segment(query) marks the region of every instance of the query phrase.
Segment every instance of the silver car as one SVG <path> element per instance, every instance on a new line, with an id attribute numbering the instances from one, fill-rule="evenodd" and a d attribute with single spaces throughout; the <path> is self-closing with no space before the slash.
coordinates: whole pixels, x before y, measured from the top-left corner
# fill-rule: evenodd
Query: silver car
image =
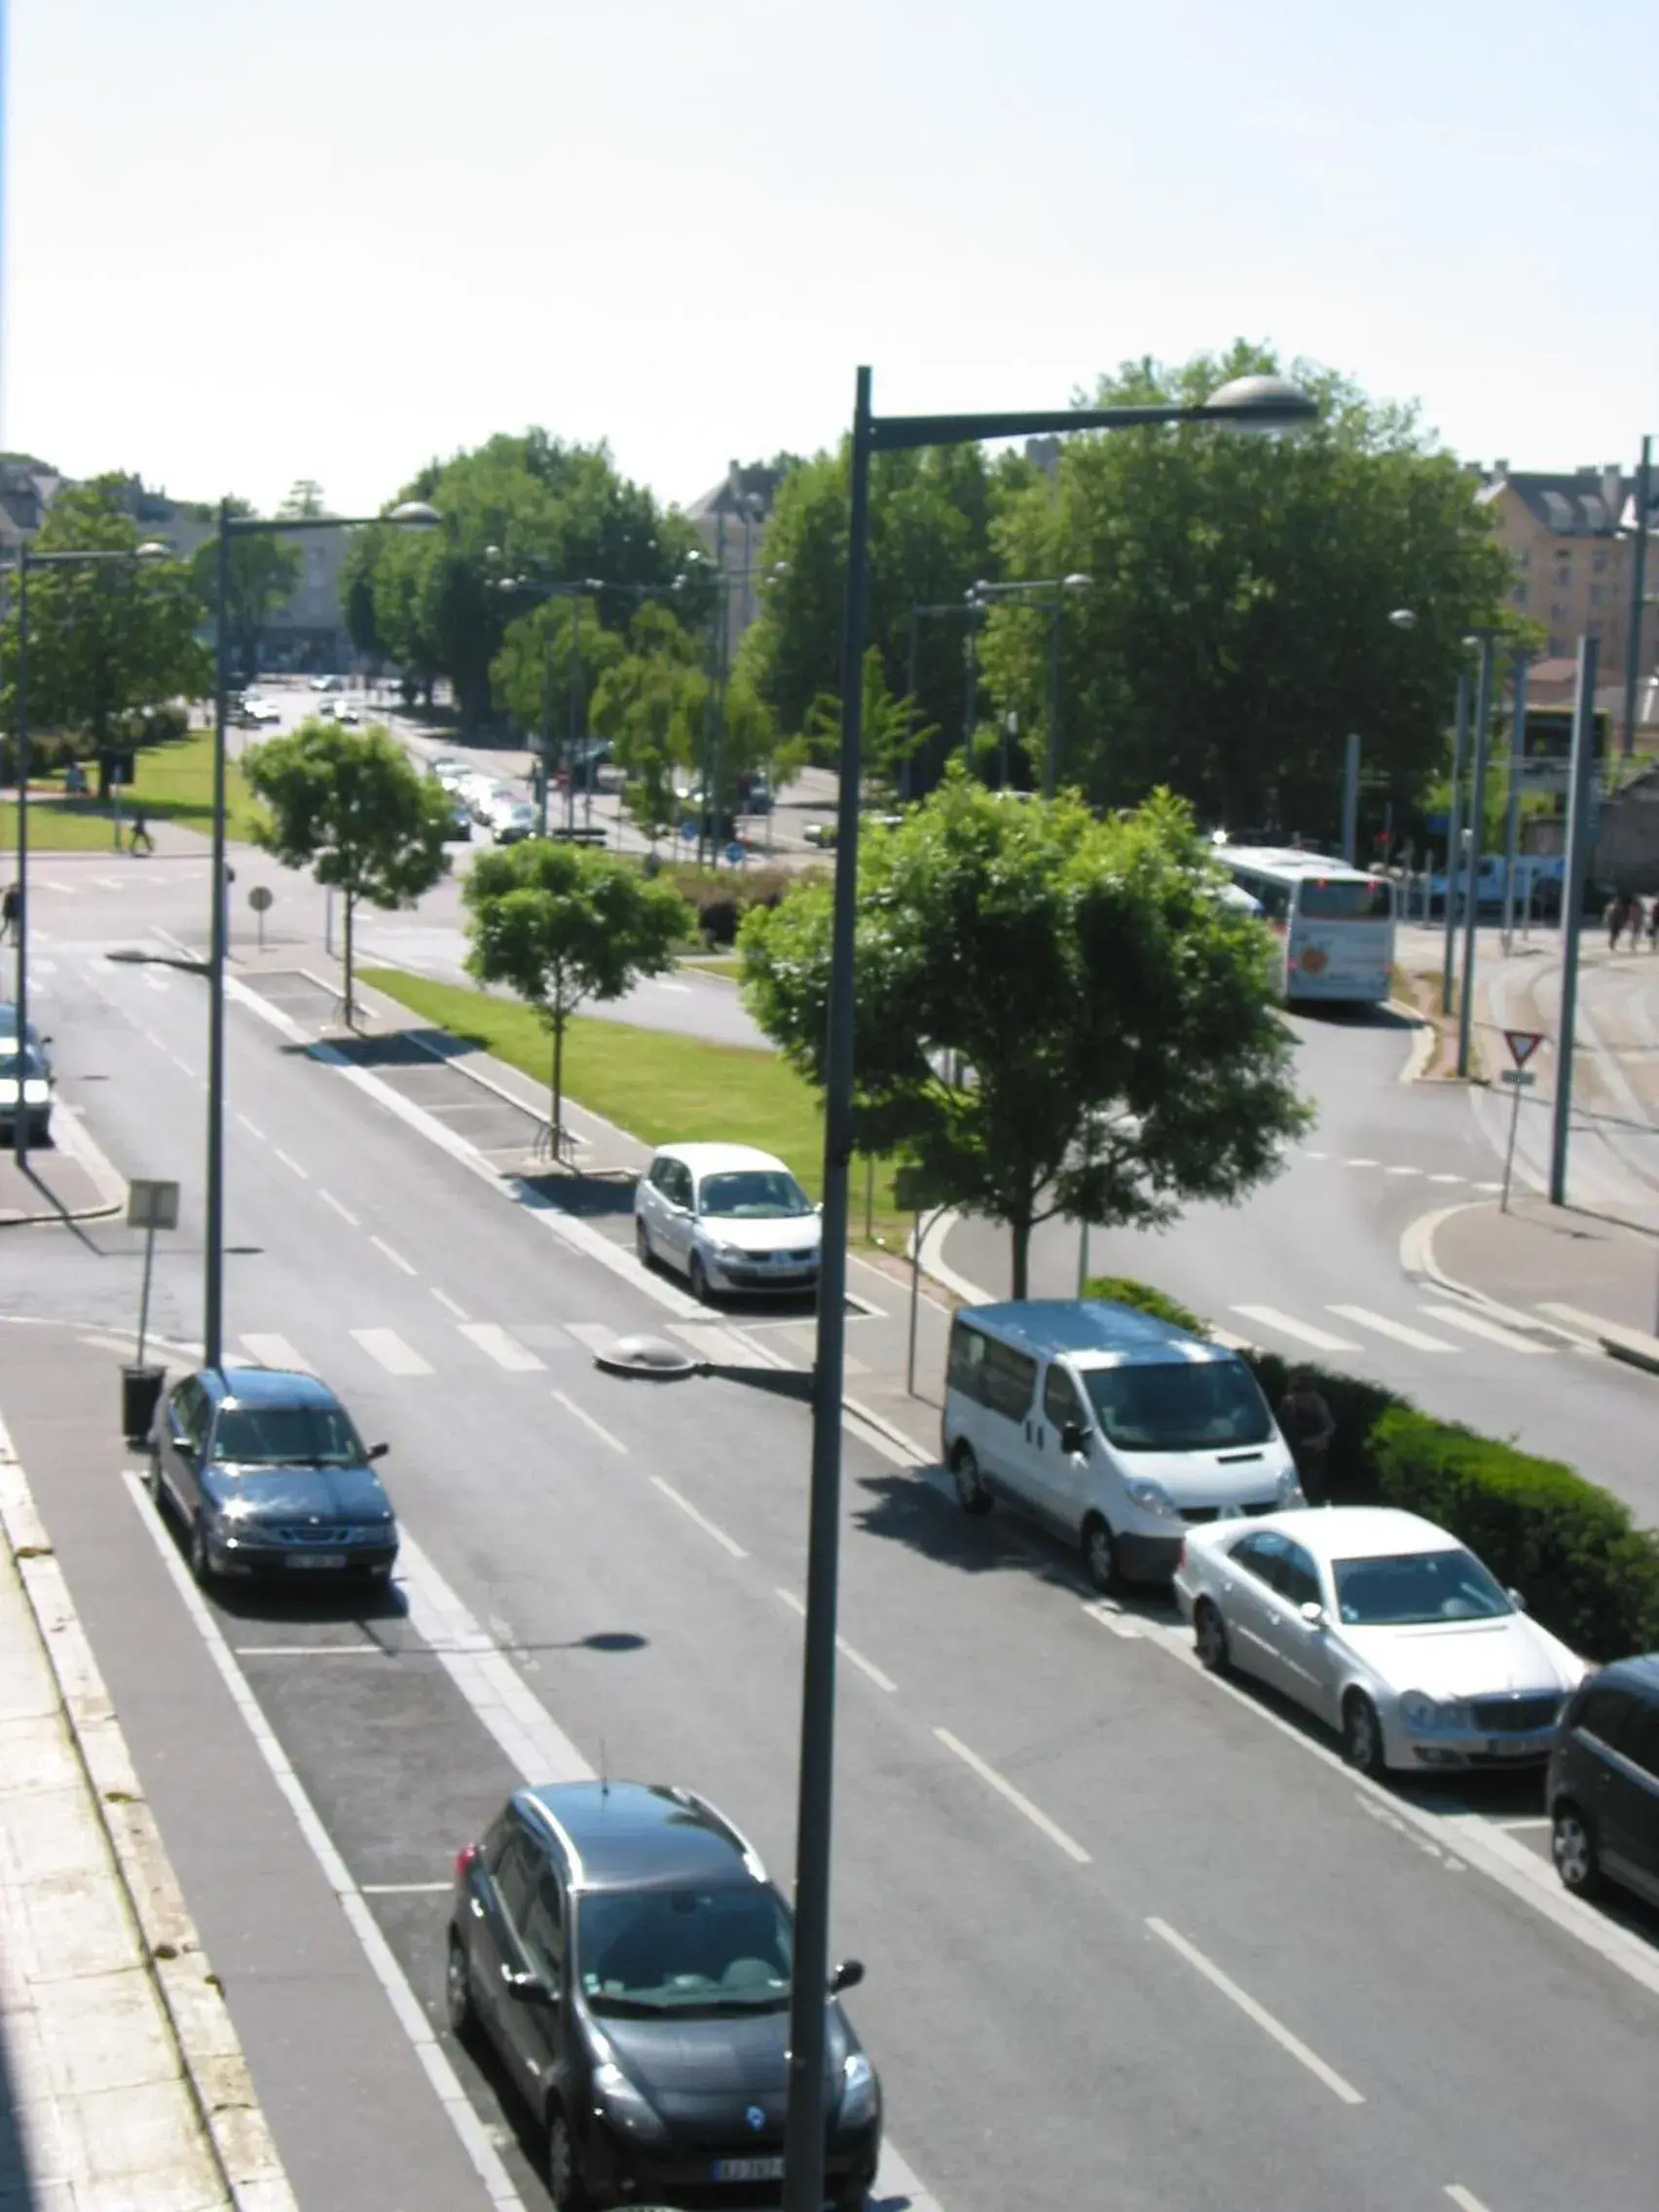
<path id="1" fill-rule="evenodd" d="M 1388 1507 L 1332 1507 L 1211 1524 L 1187 1530 L 1173 1589 L 1204 1667 L 1253 1675 L 1340 1732 L 1347 1762 L 1364 1773 L 1516 1766 L 1547 1759 L 1564 1701 L 1587 1672 L 1583 1661 L 1527 1615 L 1519 1593 L 1505 1590 L 1456 1537 L 1423 1518 Z"/>
<path id="2" fill-rule="evenodd" d="M 817 1287 L 822 1237 L 819 1211 L 785 1165 L 777 1158 L 745 1144 L 687 1143 L 660 1148 L 635 1191 L 636 1249 L 644 1265 L 662 1264 L 685 1272 L 692 1294 L 702 1301 L 712 1292 L 800 1292 Z"/>

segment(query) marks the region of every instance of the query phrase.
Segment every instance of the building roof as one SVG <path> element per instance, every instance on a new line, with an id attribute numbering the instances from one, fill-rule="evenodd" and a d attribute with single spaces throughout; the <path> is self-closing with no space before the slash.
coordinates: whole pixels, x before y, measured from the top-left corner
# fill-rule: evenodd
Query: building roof
<path id="1" fill-rule="evenodd" d="M 1478 496 L 1479 503 L 1492 503 L 1505 489 L 1516 495 L 1538 527 L 1555 535 L 1604 537 L 1612 535 L 1621 526 L 1634 527 L 1635 480 L 1616 467 L 1582 466 L 1572 471 L 1511 471 L 1506 462 L 1497 462 Z M 1649 508 L 1649 530 L 1659 529 L 1659 498 L 1656 495 Z"/>
<path id="2" fill-rule="evenodd" d="M 729 1886 L 765 1879 L 765 1870 L 746 1839 L 711 1806 L 686 1789 L 655 1784 L 593 1781 L 536 1786 L 520 1792 L 519 1801 L 533 1817 L 546 1816 L 580 1862 L 572 1871 L 579 1887 L 586 1889 L 625 1889 Z"/>
<path id="3" fill-rule="evenodd" d="M 771 514 L 782 472 L 768 463 L 742 464 L 733 461 L 726 475 L 717 486 L 691 502 L 686 512 L 690 520 L 700 525 L 722 514 L 741 522 L 746 510 L 753 520 L 765 520 Z"/>

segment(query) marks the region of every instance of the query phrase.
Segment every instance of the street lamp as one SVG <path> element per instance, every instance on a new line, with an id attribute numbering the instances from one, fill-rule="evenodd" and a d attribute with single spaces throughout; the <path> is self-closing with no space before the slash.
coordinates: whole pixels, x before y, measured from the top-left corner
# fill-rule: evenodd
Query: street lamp
<path id="1" fill-rule="evenodd" d="M 27 1165 L 28 1132 L 23 1074 L 27 1051 L 28 1021 L 28 897 L 30 740 L 27 708 L 28 641 L 28 575 L 33 569 L 148 561 L 169 558 L 169 548 L 156 541 L 146 541 L 133 548 L 66 549 L 37 553 L 21 542 L 17 554 L 18 580 L 17 752 L 18 756 L 17 866 L 18 907 L 15 928 L 15 1004 L 18 1063 L 18 1109 L 14 1124 L 14 1153 L 19 1170 Z"/>
<path id="2" fill-rule="evenodd" d="M 229 647 L 230 547 L 233 537 L 296 534 L 368 527 L 433 528 L 441 521 L 435 508 L 421 500 L 403 501 L 382 516 L 351 518 L 325 516 L 263 518 L 234 513 L 229 498 L 219 503 L 215 597 L 214 726 L 208 980 L 208 1042 L 203 1304 L 204 1365 L 211 1370 L 222 1366 L 224 1219 L 224 1021 L 228 920 L 226 898 L 226 805 Z"/>
<path id="3" fill-rule="evenodd" d="M 1073 572 L 1055 579 L 976 583 L 973 594 L 981 603 L 1000 598 L 1023 598 L 1034 610 L 1051 614 L 1048 682 L 1048 707 L 1043 796 L 1053 797 L 1057 772 L 1062 626 L 1067 593 L 1093 589 L 1094 578 L 1087 573 Z M 1054 595 L 1050 599 L 1031 598 L 1026 595 L 1048 592 Z"/>
<path id="4" fill-rule="evenodd" d="M 784 2212 L 821 2212 L 824 2194 L 825 2083 L 842 1408 L 845 1351 L 846 1240 L 853 1148 L 853 1056 L 857 875 L 869 477 L 874 453 L 993 440 L 1177 424 L 1212 423 L 1256 430 L 1295 429 L 1317 416 L 1315 401 L 1285 379 L 1261 375 L 1234 380 L 1198 405 L 1162 404 L 988 415 L 876 417 L 871 410 L 871 371 L 858 369 L 850 458 L 850 500 L 830 982 L 825 1072 L 826 1113 L 816 1362 L 814 1370 L 811 1465 L 786 2145 Z"/>
<path id="5" fill-rule="evenodd" d="M 1466 1080 L 1470 1064 L 1478 915 L 1478 873 L 1482 855 L 1485 794 L 1490 747 L 1490 730 L 1494 685 L 1494 660 L 1497 641 L 1507 634 L 1502 626 L 1480 626 L 1463 641 L 1466 648 L 1480 647 L 1480 658 L 1475 706 L 1473 769 L 1468 834 L 1468 875 L 1464 920 L 1463 966 L 1458 1033 L 1457 1076 Z"/>
<path id="6" fill-rule="evenodd" d="M 906 694 L 913 714 L 917 697 L 919 630 L 920 619 L 927 618 L 976 616 L 976 605 L 971 591 L 963 601 L 932 605 L 912 605 L 909 613 L 909 643 Z M 910 778 L 910 756 L 907 748 L 901 761 L 900 801 L 908 802 Z M 964 732 L 964 759 L 971 750 L 972 726 L 968 722 Z"/>

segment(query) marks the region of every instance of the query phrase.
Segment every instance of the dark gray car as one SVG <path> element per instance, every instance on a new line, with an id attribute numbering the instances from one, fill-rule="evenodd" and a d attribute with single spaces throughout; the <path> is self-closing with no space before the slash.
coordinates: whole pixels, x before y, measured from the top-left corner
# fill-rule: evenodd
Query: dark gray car
<path id="1" fill-rule="evenodd" d="M 1659 1653 L 1613 1662 L 1586 1679 L 1574 1693 L 1563 1715 L 1547 1774 L 1554 1862 L 1565 1887 L 1580 1896 L 1592 1896 L 1607 1882 L 1615 1883 L 1659 1908 Z"/>

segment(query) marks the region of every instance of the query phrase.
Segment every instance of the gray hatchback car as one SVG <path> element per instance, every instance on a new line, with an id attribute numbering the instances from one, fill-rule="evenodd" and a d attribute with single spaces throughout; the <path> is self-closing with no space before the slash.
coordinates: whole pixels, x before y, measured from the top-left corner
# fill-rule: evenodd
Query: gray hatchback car
<path id="1" fill-rule="evenodd" d="M 1590 1896 L 1611 1881 L 1659 1908 L 1659 1653 L 1616 1661 L 1588 1677 L 1575 1691 L 1563 1715 L 1547 1774 L 1554 1862 L 1563 1884 L 1575 1895 Z"/>

